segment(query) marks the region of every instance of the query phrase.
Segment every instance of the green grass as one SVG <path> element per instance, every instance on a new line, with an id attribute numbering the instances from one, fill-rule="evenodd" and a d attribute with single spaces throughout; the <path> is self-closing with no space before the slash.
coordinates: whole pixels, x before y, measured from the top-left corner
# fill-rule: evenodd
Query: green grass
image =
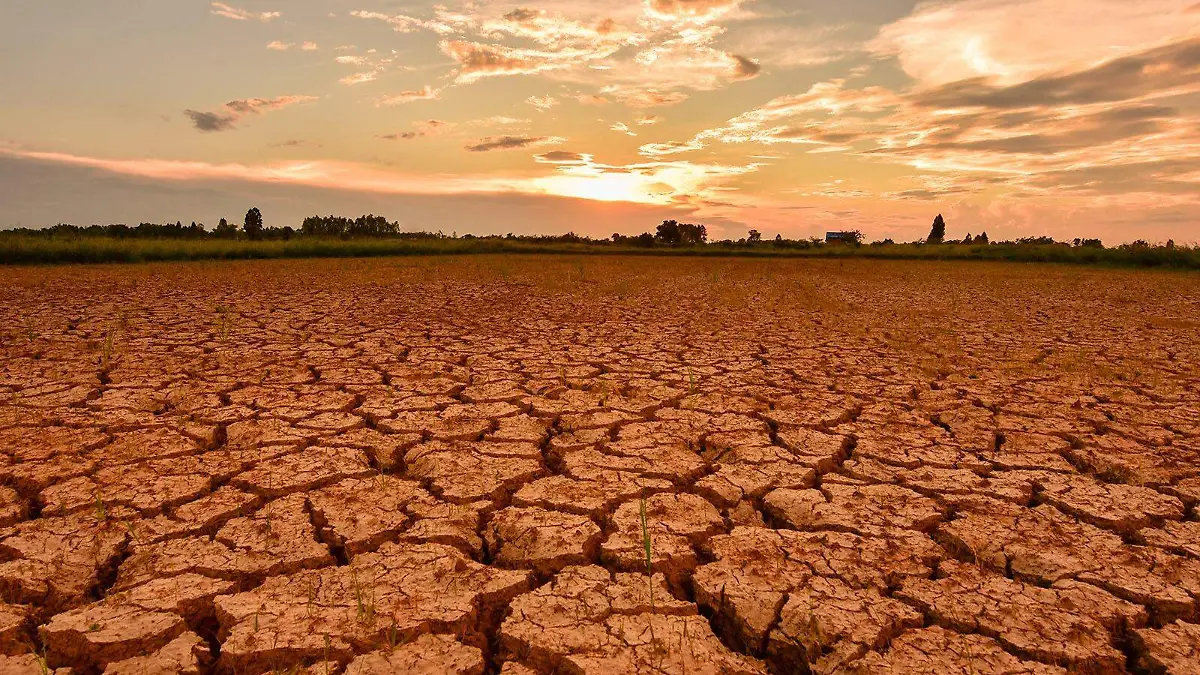
<path id="1" fill-rule="evenodd" d="M 452 255 L 464 254 L 633 255 L 676 256 L 911 259 L 916 260 L 994 260 L 1016 262 L 1042 262 L 1125 267 L 1160 267 L 1200 269 L 1200 247 L 1180 247 L 1146 246 L 1111 248 L 1074 247 L 1065 245 L 1005 244 L 979 245 L 948 244 L 934 245 L 902 244 L 871 246 L 816 245 L 805 248 L 781 248 L 768 243 L 751 246 L 734 244 L 711 244 L 704 246 L 642 248 L 604 243 L 538 243 L 493 238 L 408 240 L 402 239 L 337 239 L 306 237 L 267 241 L 109 238 L 94 236 L 39 236 L 0 233 L 0 264 L 123 263 L 199 260 Z M 587 280 L 581 267 L 578 281 Z"/>

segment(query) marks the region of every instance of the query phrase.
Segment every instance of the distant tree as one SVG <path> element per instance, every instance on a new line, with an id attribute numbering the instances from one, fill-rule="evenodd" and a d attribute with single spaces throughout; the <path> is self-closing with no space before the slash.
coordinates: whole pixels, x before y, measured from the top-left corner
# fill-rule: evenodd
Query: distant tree
<path id="1" fill-rule="evenodd" d="M 680 239 L 682 244 L 689 245 L 698 245 L 706 243 L 707 239 L 707 227 L 703 225 L 689 224 L 682 223 L 678 225 L 680 233 Z"/>
<path id="2" fill-rule="evenodd" d="M 653 247 L 656 237 L 648 232 L 644 232 L 633 239 L 634 245 L 641 247 L 648 248 Z"/>
<path id="3" fill-rule="evenodd" d="M 987 245 L 990 243 L 986 231 L 976 236 L 973 241 L 974 244 Z"/>
<path id="4" fill-rule="evenodd" d="M 667 220 L 658 226 L 655 238 L 662 243 L 669 245 L 678 245 L 682 240 L 682 234 L 678 222 L 674 220 Z"/>
<path id="5" fill-rule="evenodd" d="M 756 243 L 761 242 L 762 238 L 761 232 L 756 229 L 751 229 L 748 233 L 747 241 L 750 243 Z"/>
<path id="6" fill-rule="evenodd" d="M 248 238 L 252 240 L 262 239 L 263 229 L 263 218 L 261 212 L 257 207 L 253 207 L 247 213 L 244 220 L 243 229 Z"/>
<path id="7" fill-rule="evenodd" d="M 237 230 L 236 226 L 228 222 L 226 218 L 221 218 L 214 232 L 215 236 L 222 238 L 232 238 L 236 236 Z"/>
<path id="8" fill-rule="evenodd" d="M 942 215 L 939 213 L 933 222 L 930 234 L 927 238 L 927 243 L 942 243 L 944 240 L 946 232 L 946 225 Z"/>

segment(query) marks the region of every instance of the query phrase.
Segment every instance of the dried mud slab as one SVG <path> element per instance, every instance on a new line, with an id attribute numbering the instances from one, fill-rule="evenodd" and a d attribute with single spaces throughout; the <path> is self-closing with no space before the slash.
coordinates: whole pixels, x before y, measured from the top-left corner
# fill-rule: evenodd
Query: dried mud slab
<path id="1" fill-rule="evenodd" d="M 7 559 L 0 563 L 0 591 L 7 600 L 24 604 L 33 604 L 52 613 L 83 604 L 88 591 L 99 584 L 100 576 L 115 564 L 126 547 L 128 534 L 125 528 L 112 520 L 98 521 L 94 515 L 81 513 L 63 517 L 47 517 L 22 523 L 0 532 L 0 552 Z"/>
<path id="2" fill-rule="evenodd" d="M 528 507 L 510 507 L 494 513 L 486 526 L 485 535 L 489 553 L 494 563 L 504 567 L 527 568 L 544 575 L 571 565 L 583 564 L 597 558 L 602 529 L 587 517 Z"/>
<path id="3" fill-rule="evenodd" d="M 1172 675 L 1193 675 L 1200 672 L 1200 625 L 1178 621 L 1158 629 L 1143 629 L 1135 631 L 1132 637 L 1133 648 L 1137 655 L 1137 666 L 1145 671 L 1150 673 Z"/>
<path id="4" fill-rule="evenodd" d="M 713 505 L 697 495 L 660 493 L 645 498 L 645 531 L 651 542 L 650 564 L 654 573 L 664 573 L 672 583 L 678 583 L 696 566 L 698 559 L 696 548 L 713 535 L 725 531 L 724 519 Z M 601 559 L 627 571 L 644 571 L 647 565 L 642 516 L 642 501 L 626 501 L 612 515 L 610 533 L 601 546 Z"/>
<path id="5" fill-rule="evenodd" d="M 840 675 L 893 675 L 927 673 L 951 675 L 1066 675 L 1067 671 L 1060 667 L 1023 660 L 1007 652 L 996 641 L 981 635 L 963 635 L 936 626 L 906 633 L 893 641 L 887 651 L 871 653 L 846 668 L 835 671 Z"/>
<path id="6" fill-rule="evenodd" d="M 461 504 L 483 500 L 499 501 L 518 488 L 545 473 L 537 447 L 523 444 L 500 444 L 489 446 L 476 446 L 470 443 L 448 443 L 436 441 L 416 446 L 406 452 L 405 459 L 405 476 L 420 481 L 439 497 L 450 502 Z M 490 454 L 485 450 L 495 450 L 502 454 Z"/>
<path id="7" fill-rule="evenodd" d="M 1041 500 L 1094 525 L 1129 535 L 1143 527 L 1159 525 L 1168 520 L 1182 520 L 1185 506 L 1178 499 L 1141 486 L 1104 483 L 1082 475 L 1062 474 L 1043 474 L 1034 479 L 1040 489 L 1039 496 Z"/>
<path id="8" fill-rule="evenodd" d="M 485 664 L 482 651 L 475 647 L 466 646 L 449 636 L 426 634 L 409 643 L 390 650 L 378 652 L 357 657 L 346 668 L 346 672 L 358 675 L 389 675 L 395 673 L 410 673 L 414 675 L 483 675 Z"/>
<path id="9" fill-rule="evenodd" d="M 22 655 L 0 655 L 0 675 L 71 675 L 74 671 L 70 668 L 49 668 L 45 662 L 40 656 L 30 653 Z"/>
<path id="10" fill-rule="evenodd" d="M 107 664 L 151 653 L 163 647 L 186 631 L 189 624 L 196 625 L 213 614 L 212 601 L 217 595 L 231 591 L 233 584 L 192 574 L 153 581 L 129 591 L 108 596 L 104 600 L 57 615 L 38 630 L 51 664 L 86 665 L 103 669 Z"/>
<path id="11" fill-rule="evenodd" d="M 919 625 L 921 617 L 881 595 L 885 591 L 908 577 L 929 578 L 943 553 L 924 533 L 897 531 L 888 538 L 870 538 L 842 532 L 801 533 L 793 531 L 740 527 L 728 535 L 713 536 L 707 547 L 715 561 L 697 568 L 691 580 L 697 603 L 712 612 L 717 629 L 731 643 L 750 653 L 768 656 L 777 667 L 786 670 L 800 655 L 810 659 L 810 663 L 827 670 L 874 647 L 914 621 Z M 869 605 L 873 608 L 865 614 L 854 610 Z"/>
<path id="12" fill-rule="evenodd" d="M 103 671 L 103 675 L 146 675 L 152 673 L 156 675 L 200 675 L 205 672 L 211 660 L 211 654 L 206 642 L 195 633 L 185 632 L 153 653 L 142 656 L 137 656 L 108 664 Z"/>
<path id="13" fill-rule="evenodd" d="M 1001 571 L 1010 570 L 1016 577 L 1045 584 L 1074 579 L 1095 585 L 1119 597 L 1148 607 L 1159 622 L 1195 616 L 1200 595 L 1200 566 L 1197 561 L 1154 548 L 1127 545 L 1116 534 L 1075 520 L 1047 504 L 1030 509 L 1021 509 L 1005 514 L 963 513 L 962 517 L 939 527 L 939 540 L 955 551 L 985 567 Z"/>
<path id="14" fill-rule="evenodd" d="M 525 485 L 513 495 L 512 502 L 518 506 L 536 506 L 545 509 L 586 516 L 599 520 L 612 512 L 618 505 L 636 497 L 673 490 L 673 484 L 663 479 L 643 479 L 634 474 L 611 471 L 606 473 L 592 473 L 594 480 L 578 480 L 566 476 L 554 475 L 538 479 Z"/>
<path id="15" fill-rule="evenodd" d="M 673 672 L 738 674 L 765 673 L 763 666 L 752 659 L 729 651 L 712 633 L 707 621 L 697 615 L 695 606 L 672 598 L 660 575 L 651 580 L 643 575 L 619 573 L 614 575 L 600 566 L 568 567 L 543 586 L 512 601 L 510 613 L 499 630 L 505 656 L 539 672 L 596 673 L 638 673 Z"/>
<path id="16" fill-rule="evenodd" d="M 857 486 L 829 484 L 818 490 L 775 490 L 763 499 L 766 512 L 795 529 L 804 530 L 835 530 L 867 535 L 882 535 L 894 528 L 907 529 L 928 532 L 939 523 L 943 515 L 936 502 L 906 488 L 884 484 Z"/>
<path id="17" fill-rule="evenodd" d="M 28 653 L 31 641 L 33 623 L 29 607 L 20 605 L 12 605 L 5 603 L 0 603 L 0 655 L 19 655 Z"/>
<path id="18" fill-rule="evenodd" d="M 317 446 L 262 462 L 253 469 L 237 475 L 232 482 L 236 487 L 263 497 L 272 498 L 299 492 L 314 490 L 347 478 L 360 478 L 374 473 L 365 454 L 353 448 Z"/>
<path id="19" fill-rule="evenodd" d="M 917 606 L 938 624 L 963 633 L 980 633 L 997 640 L 1009 650 L 1027 659 L 1101 673 L 1124 673 L 1125 656 L 1113 646 L 1115 639 L 1127 629 L 1143 625 L 1146 619 L 1145 609 L 1114 597 L 1097 588 L 1075 582 L 1062 582 L 1049 589 L 1013 581 L 1001 575 L 985 573 L 975 566 L 945 561 L 938 572 L 946 575 L 936 580 L 905 580 L 895 596 Z"/>
<path id="20" fill-rule="evenodd" d="M 1184 522 L 1165 522 L 1160 529 L 1149 528 L 1140 530 L 1137 534 L 1139 539 L 1149 545 L 1164 549 L 1174 553 L 1200 559 L 1200 522 L 1192 521 Z"/>
<path id="21" fill-rule="evenodd" d="M 389 644 L 407 643 L 426 633 L 464 635 L 467 643 L 481 648 L 485 640 L 479 631 L 484 623 L 511 599 L 529 588 L 528 572 L 503 571 L 476 563 L 454 548 L 436 544 L 407 545 L 387 543 L 376 552 L 359 555 L 348 565 L 271 578 L 253 591 L 218 597 L 215 603 L 221 630 L 222 649 L 218 665 L 228 671 L 253 674 L 319 660 L 350 661 L 354 654 L 378 650 Z"/>
<path id="22" fill-rule="evenodd" d="M 317 540 L 317 534 L 309 513 L 307 501 L 303 495 L 293 495 L 266 504 L 251 515 L 232 519 L 220 528 L 212 538 L 203 536 L 171 539 L 140 547 L 120 565 L 114 589 L 125 590 L 152 580 L 190 573 L 239 582 L 250 582 L 274 575 L 291 573 L 303 569 L 325 566 L 334 562 L 328 548 Z"/>

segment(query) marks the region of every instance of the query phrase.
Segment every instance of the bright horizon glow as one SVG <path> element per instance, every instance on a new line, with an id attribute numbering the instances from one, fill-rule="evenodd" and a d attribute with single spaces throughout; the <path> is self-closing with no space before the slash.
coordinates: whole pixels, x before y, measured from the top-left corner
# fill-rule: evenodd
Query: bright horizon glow
<path id="1" fill-rule="evenodd" d="M 870 239 L 922 237 L 936 213 L 946 214 L 951 237 L 986 231 L 994 239 L 1034 236 L 1200 241 L 1200 6 L 1193 0 L 878 0 L 799 8 L 789 0 L 489 0 L 345 5 L 334 0 L 185 0 L 144 6 L 80 4 L 67 14 L 39 2 L 0 6 L 0 183 L 0 227 L 52 225 L 57 222 L 214 221 L 262 204 L 269 224 L 291 224 L 312 213 L 372 211 L 439 229 L 481 233 L 572 230 L 594 236 L 645 231 L 667 217 L 705 223 L 715 235 L 739 238 L 749 228 L 801 238 L 833 229 L 861 229 Z M 574 220 L 567 224 L 554 212 L 570 202 Z"/>

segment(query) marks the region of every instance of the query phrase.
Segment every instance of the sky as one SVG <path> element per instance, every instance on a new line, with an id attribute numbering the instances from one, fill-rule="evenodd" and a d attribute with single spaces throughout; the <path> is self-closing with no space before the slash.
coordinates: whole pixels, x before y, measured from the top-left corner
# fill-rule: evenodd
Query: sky
<path id="1" fill-rule="evenodd" d="M 705 224 L 713 239 L 742 238 L 750 228 L 791 238 L 857 228 L 870 240 L 925 237 L 935 214 L 945 214 L 950 238 L 987 231 L 992 240 L 1030 236 L 1200 243 L 1200 1 L 1191 0 L 523 0 L 422 1 L 393 0 L 20 0 L 0 6 L 0 228 L 123 222 L 240 222 L 248 207 L 259 206 L 268 226 L 298 226 L 305 215 L 376 213 L 401 222 L 405 229 L 481 234 L 574 232 L 601 237 L 647 231 L 666 218 Z"/>

